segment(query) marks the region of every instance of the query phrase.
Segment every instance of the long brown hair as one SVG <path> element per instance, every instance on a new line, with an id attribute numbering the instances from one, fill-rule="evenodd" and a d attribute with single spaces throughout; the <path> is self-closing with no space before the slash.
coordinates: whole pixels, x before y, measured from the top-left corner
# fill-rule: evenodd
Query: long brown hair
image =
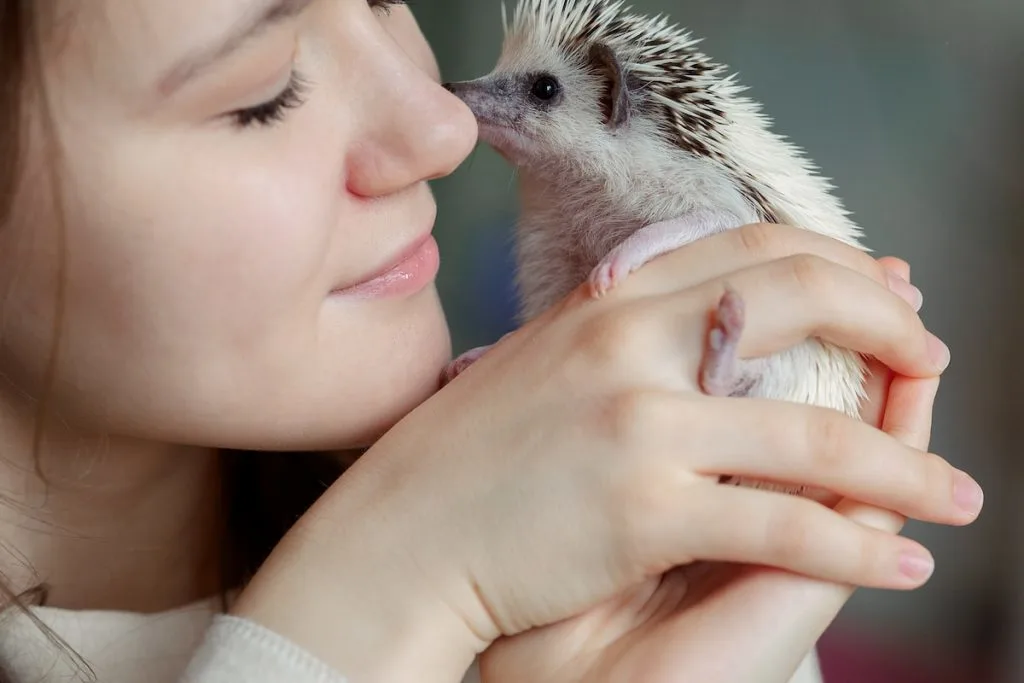
<path id="1" fill-rule="evenodd" d="M 343 461 L 314 453 L 265 453 L 223 451 L 221 455 L 224 547 L 222 577 L 225 599 L 228 590 L 242 586 L 259 567 L 276 544 L 294 523 L 343 471 Z M 46 107 L 45 86 L 40 77 L 40 4 L 47 0 L 0 0 L 0 231 L 12 218 L 12 211 L 24 165 L 24 126 L 27 101 Z M 57 647 L 74 659 L 82 678 L 96 680 L 88 665 L 30 612 L 29 605 L 46 603 L 46 585 L 40 585 L 17 594 L 0 573 L 0 613 L 14 608 L 26 613 Z M 63 287 L 59 287 L 55 303 L 55 326 L 51 340 L 49 366 L 55 368 L 60 335 L 64 300 Z M 46 417 L 46 400 L 39 400 L 36 418 L 38 434 Z M 53 169 L 52 177 L 57 181 L 59 158 L 45 160 Z M 8 683 L 10 678 L 0 661 L 0 683 Z M 63 206 L 62 197 L 51 197 L 54 206 Z M 59 194 L 60 182 L 53 182 L 54 192 Z"/>

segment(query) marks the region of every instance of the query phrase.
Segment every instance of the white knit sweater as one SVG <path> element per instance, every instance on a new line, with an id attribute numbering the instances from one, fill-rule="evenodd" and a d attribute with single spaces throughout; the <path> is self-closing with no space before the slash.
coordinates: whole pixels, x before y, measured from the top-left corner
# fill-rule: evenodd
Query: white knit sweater
<path id="1" fill-rule="evenodd" d="M 32 613 L 53 630 L 82 658 L 78 661 L 53 645 L 26 614 L 11 609 L 0 624 L 0 660 L 17 683 L 69 683 L 88 679 L 77 677 L 76 663 L 85 660 L 101 683 L 348 683 L 344 676 L 287 640 L 251 622 L 218 613 L 219 601 L 209 600 L 160 614 L 143 614 L 109 611 L 76 611 L 52 608 L 33 608 Z M 791 683 L 821 683 L 816 658 L 811 656 Z M 467 673 L 463 683 L 480 683 L 475 664 Z"/>

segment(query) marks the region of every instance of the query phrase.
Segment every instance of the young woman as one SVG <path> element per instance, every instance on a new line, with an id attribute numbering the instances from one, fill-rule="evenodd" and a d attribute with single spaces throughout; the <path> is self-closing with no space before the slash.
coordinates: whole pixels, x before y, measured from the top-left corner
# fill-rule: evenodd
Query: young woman
<path id="1" fill-rule="evenodd" d="M 923 585 L 933 568 L 927 549 L 897 534 L 903 515 L 942 524 L 969 524 L 982 507 L 978 485 L 926 449 L 932 398 L 950 355 L 914 313 L 922 300 L 900 260 L 877 261 L 831 241 L 785 226 L 749 226 L 701 241 L 651 263 L 601 301 L 575 294 L 511 337 L 442 392 L 435 389 L 452 350 L 433 281 L 438 264 L 429 181 L 453 171 L 476 142 L 475 124 L 466 108 L 438 84 L 437 66 L 408 9 L 395 2 L 351 0 L 0 0 L 0 429 L 5 589 L 9 594 L 0 657 L 10 681 L 55 680 L 67 668 L 117 681 L 459 681 L 480 653 L 486 681 L 787 681 L 855 585 L 908 590 Z M 816 335 L 877 357 L 864 423 L 808 406 L 703 396 L 694 385 L 709 312 L 727 282 L 746 298 L 750 314 L 743 355 L 765 355 Z M 725 472 L 828 487 L 846 499 L 835 509 L 795 497 L 715 485 Z M 675 567 L 698 560 L 735 562 L 755 569 L 711 571 L 686 592 L 700 602 L 683 609 Z M 335 484 L 314 464 L 340 464 L 342 450 L 366 451 Z M 286 501 L 304 480 L 307 499 Z"/>

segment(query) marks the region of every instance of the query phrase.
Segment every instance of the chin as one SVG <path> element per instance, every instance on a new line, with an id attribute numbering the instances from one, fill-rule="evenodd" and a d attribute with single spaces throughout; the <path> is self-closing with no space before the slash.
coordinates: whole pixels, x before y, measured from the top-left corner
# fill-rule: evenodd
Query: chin
<path id="1" fill-rule="evenodd" d="M 254 397 L 246 412 L 250 417 L 226 444 L 221 433 L 212 438 L 220 447 L 283 451 L 332 451 L 367 447 L 439 389 L 441 373 L 452 355 L 449 329 L 435 289 L 432 285 L 413 296 L 389 301 L 361 302 L 348 311 L 343 322 L 330 315 L 327 328 L 320 330 L 320 351 L 308 355 L 293 384 L 283 387 L 280 381 L 268 382 L 269 386 L 247 392 Z"/>
<path id="2" fill-rule="evenodd" d="M 413 323 L 402 332 L 402 343 L 393 346 L 383 343 L 379 347 L 390 349 L 386 356 L 373 361 L 379 369 L 371 374 L 372 378 L 360 406 L 350 419 L 358 420 L 358 427 L 354 424 L 356 446 L 368 446 L 409 413 L 439 390 L 441 373 L 451 358 L 451 343 L 449 329 L 439 304 L 432 310 L 436 312 Z"/>
<path id="3" fill-rule="evenodd" d="M 413 367 L 406 363 L 384 363 L 385 370 L 368 374 L 372 383 L 362 387 L 356 386 L 357 378 L 352 378 L 348 391 L 329 390 L 312 400 L 307 396 L 291 402 L 292 407 L 301 404 L 305 409 L 293 410 L 285 418 L 278 412 L 263 410 L 262 415 L 275 415 L 246 425 L 242 433 L 229 435 L 227 440 L 212 438 L 221 447 L 247 450 L 294 451 L 332 451 L 358 449 L 370 446 L 407 415 L 439 390 L 439 378 L 448 358 L 437 353 L 435 358 L 423 358 Z"/>

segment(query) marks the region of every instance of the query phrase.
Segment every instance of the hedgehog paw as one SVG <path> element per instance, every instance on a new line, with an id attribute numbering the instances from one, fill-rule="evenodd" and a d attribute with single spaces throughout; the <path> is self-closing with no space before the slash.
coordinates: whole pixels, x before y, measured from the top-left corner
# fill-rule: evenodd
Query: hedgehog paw
<path id="1" fill-rule="evenodd" d="M 620 251 L 616 249 L 603 259 L 591 272 L 588 281 L 591 297 L 599 298 L 615 287 L 629 274 L 639 268 L 642 263 L 634 263 L 627 253 Z"/>
<path id="2" fill-rule="evenodd" d="M 731 289 L 727 289 L 720 299 L 715 312 L 714 321 L 708 333 L 707 343 L 699 378 L 701 388 L 706 394 L 714 396 L 739 396 L 747 394 L 753 386 L 755 376 L 745 370 L 744 363 L 738 356 L 738 347 L 745 323 L 744 301 L 738 293 Z"/>
<path id="3" fill-rule="evenodd" d="M 492 347 L 490 345 L 473 348 L 467 351 L 457 357 L 446 366 L 442 373 L 440 383 L 442 388 L 448 384 L 480 358 Z"/>

